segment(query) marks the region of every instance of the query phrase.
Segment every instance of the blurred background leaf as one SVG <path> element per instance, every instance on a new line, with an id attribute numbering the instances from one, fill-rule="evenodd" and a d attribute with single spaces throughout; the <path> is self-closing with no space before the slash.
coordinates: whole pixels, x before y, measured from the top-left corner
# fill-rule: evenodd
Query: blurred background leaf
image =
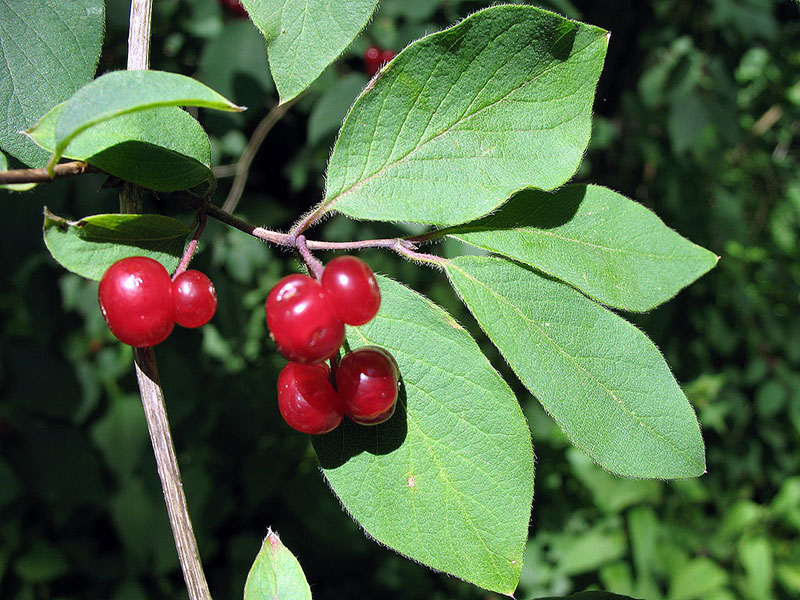
<path id="1" fill-rule="evenodd" d="M 659 346 L 697 412 L 707 450 L 707 475 L 669 484 L 609 476 L 576 451 L 489 345 L 441 275 L 378 251 L 361 253 L 374 268 L 430 296 L 469 329 L 517 393 L 531 427 L 537 458 L 536 499 L 517 599 L 552 597 L 590 589 L 655 600 L 700 594 L 706 600 L 768 597 L 783 600 L 800 596 L 800 253 L 800 6 L 788 0 L 731 0 L 601 3 L 584 0 L 554 0 L 537 4 L 613 32 L 597 95 L 592 141 L 575 181 L 604 185 L 646 205 L 678 233 L 722 256 L 717 268 L 658 309 L 634 319 Z M 134 600 L 180 597 L 184 592 L 149 445 L 134 433 L 136 388 L 129 351 L 109 335 L 96 306 L 96 285 L 65 271 L 49 258 L 40 236 L 42 206 L 73 216 L 114 212 L 119 199 L 97 174 L 13 194 L 1 191 L 6 223 L 0 249 L 6 259 L 0 271 L 0 597 L 11 600 L 104 598 Z M 306 572 L 315 599 L 390 598 L 449 600 L 499 598 L 397 556 L 364 537 L 324 484 L 308 440 L 282 424 L 275 404 L 275 378 L 283 362 L 266 336 L 262 302 L 277 279 L 299 266 L 287 255 L 216 223 L 209 223 L 195 266 L 210 275 L 219 293 L 220 309 L 209 328 L 177 331 L 156 350 L 190 506 L 214 597 L 241 597 L 245 578 L 269 525 L 279 532 Z M 347 103 L 344 80 L 363 79 L 363 53 L 369 43 L 398 50 L 415 38 L 454 23 L 490 2 L 386 0 L 340 60 L 326 70 L 275 127 L 257 156 L 237 213 L 252 222 L 283 229 L 322 197 L 324 167 Z M 235 163 L 250 134 L 277 99 L 258 55 L 208 50 L 225 36 L 246 40 L 249 24 L 226 13 L 215 0 L 170 0 L 154 3 L 153 68 L 195 75 L 211 86 L 233 81 L 222 93 L 251 110 L 241 114 L 198 112 L 212 142 L 212 165 Z M 107 32 L 98 72 L 124 67 L 128 1 L 107 0 Z M 412 226 L 357 223 L 336 216 L 312 233 L 331 240 L 364 239 L 417 231 Z M 148 197 L 145 209 L 190 222 L 191 214 L 169 198 Z M 452 239 L 432 249 L 449 256 L 466 252 Z M 580 549 L 585 542 L 608 553 L 598 558 Z M 312 110 L 323 126 L 309 139 Z M 221 178 L 217 201 L 226 194 L 231 179 Z"/>

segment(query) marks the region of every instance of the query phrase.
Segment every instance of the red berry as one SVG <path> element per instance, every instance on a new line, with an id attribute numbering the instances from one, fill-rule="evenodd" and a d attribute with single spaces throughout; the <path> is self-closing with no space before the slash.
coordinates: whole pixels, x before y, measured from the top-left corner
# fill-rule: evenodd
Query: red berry
<path id="1" fill-rule="evenodd" d="M 381 423 L 389 419 L 394 412 L 398 393 L 399 372 L 396 362 L 390 353 L 380 347 L 366 346 L 357 349 L 345 356 L 339 364 L 336 374 L 337 389 L 346 415 L 357 423 L 364 425 L 372 425 Z"/>
<path id="2" fill-rule="evenodd" d="M 305 275 L 295 274 L 283 278 L 269 293 L 265 308 L 268 327 L 280 353 L 289 360 L 304 363 L 312 363 L 324 361 L 336 353 L 344 340 L 345 331 L 343 322 L 335 315 L 329 297 L 317 281 Z"/>
<path id="3" fill-rule="evenodd" d="M 173 330 L 175 322 L 175 313 L 171 279 L 165 268 L 155 260 L 145 257 L 131 257 L 116 262 L 104 273 L 99 286 L 98 296 L 101 312 L 112 333 L 121 341 L 134 347 L 147 347 L 155 345 L 165 340 Z"/>
<path id="4" fill-rule="evenodd" d="M 393 59 L 397 55 L 393 50 L 387 50 L 382 51 L 380 59 L 381 61 L 381 66 L 385 65 Z"/>
<path id="5" fill-rule="evenodd" d="M 326 266 L 321 281 L 321 285 L 328 295 L 334 311 L 340 320 L 349 325 L 362 325 L 370 321 L 377 313 L 380 306 L 381 298 L 377 282 L 371 269 L 363 260 L 352 256 L 340 256 L 330 261 Z"/>
<path id="6" fill-rule="evenodd" d="M 311 434 L 319 434 L 326 433 L 336 428 L 342 422 L 342 412 L 338 396 L 329 380 L 330 370 L 326 364 L 302 364 L 290 361 L 282 370 L 278 378 L 278 401 L 281 414 L 288 425 L 301 432 Z"/>
<path id="7" fill-rule="evenodd" d="M 240 0 L 220 0 L 220 2 L 225 9 L 231 14 L 236 17 L 242 18 L 246 18 L 248 15 L 245 9 L 241 4 Z"/>
<path id="8" fill-rule="evenodd" d="M 193 328 L 205 325 L 213 316 L 217 307 L 217 297 L 215 289 L 209 278 L 201 272 L 196 270 L 187 270 L 174 279 L 172 283 L 175 308 L 175 320 L 180 326 Z"/>
<path id="9" fill-rule="evenodd" d="M 366 74 L 370 76 L 370 77 L 376 74 L 382 65 L 382 50 L 378 47 L 373 45 L 368 47 L 364 55 L 365 69 Z"/>

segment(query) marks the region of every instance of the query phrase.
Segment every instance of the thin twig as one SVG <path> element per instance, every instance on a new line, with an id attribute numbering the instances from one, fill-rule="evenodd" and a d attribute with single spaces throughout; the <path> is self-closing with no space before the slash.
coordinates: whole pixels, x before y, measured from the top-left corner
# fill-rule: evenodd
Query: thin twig
<path id="1" fill-rule="evenodd" d="M 204 211 L 201 210 L 198 214 L 198 223 L 193 236 L 187 247 L 179 264 L 172 276 L 173 280 L 186 271 L 199 245 L 199 240 L 203 233 L 207 222 L 207 216 Z"/>
<path id="2" fill-rule="evenodd" d="M 74 161 L 56 165 L 54 169 L 54 175 L 51 177 L 48 173 L 46 168 L 24 169 L 16 169 L 4 171 L 0 171 L 0 184 L 48 183 L 54 180 L 83 174 L 89 172 L 99 172 L 96 168 L 92 167 L 86 163 L 81 161 Z"/>
<path id="3" fill-rule="evenodd" d="M 301 235 L 296 238 L 296 247 L 304 262 L 307 266 L 309 270 L 317 280 L 321 280 L 324 268 L 321 262 L 312 255 L 307 246 L 305 236 Z"/>
<path id="4" fill-rule="evenodd" d="M 196 540 L 192 526 L 171 434 L 153 348 L 136 348 L 134 352 L 136 373 L 149 432 L 178 556 L 190 600 L 212 600 L 203 569 Z M 142 70 L 149 68 L 150 26 L 153 0 L 132 0 L 128 46 L 128 70 Z M 137 186 L 125 183 L 120 195 L 120 211 L 129 213 L 142 211 L 143 191 Z"/>
<path id="5" fill-rule="evenodd" d="M 289 236 L 294 239 L 305 232 L 309 227 L 319 221 L 329 210 L 328 204 L 323 202 L 301 217 L 299 221 L 290 229 Z"/>
<path id="6" fill-rule="evenodd" d="M 223 210 L 230 213 L 234 212 L 240 200 L 248 179 L 251 165 L 259 149 L 270 131 L 296 101 L 297 97 L 285 103 L 277 105 L 271 109 L 258 125 L 254 131 L 236 166 L 235 173 L 235 178 L 229 193 L 222 206 Z"/>

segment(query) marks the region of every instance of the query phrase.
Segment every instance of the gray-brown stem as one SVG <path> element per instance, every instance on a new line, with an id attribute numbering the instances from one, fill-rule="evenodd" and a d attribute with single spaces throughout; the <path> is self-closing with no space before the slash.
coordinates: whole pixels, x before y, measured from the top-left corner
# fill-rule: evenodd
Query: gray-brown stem
<path id="1" fill-rule="evenodd" d="M 212 600 L 203 569 L 196 540 L 192 526 L 172 438 L 153 348 L 135 348 L 134 353 L 136 374 L 145 415 L 171 526 L 179 559 L 190 600 Z M 132 0 L 128 46 L 128 70 L 143 70 L 149 68 L 150 24 L 153 0 Z M 142 213 L 142 189 L 126 182 L 120 194 L 120 213 Z"/>

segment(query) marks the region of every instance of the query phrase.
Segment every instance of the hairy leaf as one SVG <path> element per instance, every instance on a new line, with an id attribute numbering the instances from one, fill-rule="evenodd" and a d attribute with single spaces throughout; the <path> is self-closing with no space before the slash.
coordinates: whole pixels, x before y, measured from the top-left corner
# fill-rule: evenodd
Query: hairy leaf
<path id="1" fill-rule="evenodd" d="M 694 412 L 655 345 L 633 325 L 564 284 L 538 274 L 528 267 L 497 257 L 460 257 L 446 262 L 446 269 L 454 288 L 522 381 L 552 416 L 572 442 L 605 469 L 623 476 L 666 479 L 701 475 L 705 469 L 704 446 Z"/>
<path id="2" fill-rule="evenodd" d="M 20 132 L 30 127 L 52 107 L 68 98 L 94 76 L 100 53 L 104 26 L 104 0 L 36 0 L 0 0 L 0 108 L 0 145 L 9 153 L 30 167 L 43 167 L 49 156 Z"/>
<path id="3" fill-rule="evenodd" d="M 666 301 L 683 288 L 715 266 L 718 257 L 672 231 L 650 210 L 609 189 L 592 185 L 572 185 L 553 193 L 525 189 L 516 195 L 496 213 L 482 219 L 448 230 L 449 235 L 468 243 L 514 258 L 569 283 L 606 305 L 630 311 L 647 311 Z"/>
<path id="4" fill-rule="evenodd" d="M 349 0 L 345 2 L 332 2 L 324 0 L 274 0 L 270 2 L 259 0 L 241 0 L 252 20 L 264 36 L 267 44 L 270 69 L 282 103 L 292 99 L 308 87 L 346 48 L 355 37 L 365 26 L 378 4 L 378 0 Z"/>
<path id="5" fill-rule="evenodd" d="M 363 327 L 347 329 L 350 347 L 375 344 L 385 348 L 397 359 L 401 375 L 401 392 L 395 416 L 383 424 L 366 428 L 347 421 L 335 431 L 313 441 L 325 475 L 346 509 L 374 539 L 417 561 L 490 590 L 510 594 L 518 584 L 532 501 L 534 465 L 530 434 L 514 394 L 494 370 L 469 334 L 447 313 L 422 296 L 385 277 L 379 277 L 383 305 L 375 319 Z"/>
<path id="6" fill-rule="evenodd" d="M 170 273 L 178 266 L 189 230 L 184 224 L 173 218 L 150 214 L 106 214 L 90 216 L 76 222 L 66 220 L 55 215 L 45 208 L 44 227 L 44 237 L 45 243 L 52 256 L 66 269 L 89 279 L 100 280 L 108 267 L 118 260 L 133 256 L 145 256 L 161 262 Z"/>
<path id="7" fill-rule="evenodd" d="M 426 37 L 408 46 L 380 74 L 357 100 L 344 123 L 330 159 L 324 207 L 360 219 L 407 221 L 441 224 L 459 223 L 482 216 L 503 203 L 513 193 L 528 186 L 551 190 L 567 181 L 577 168 L 589 139 L 593 98 L 607 48 L 607 32 L 530 6 L 508 5 L 481 10 L 454 27 Z"/>
<path id="8" fill-rule="evenodd" d="M 191 78 L 174 73 L 155 71 L 117 71 L 103 75 L 82 88 L 64 103 L 55 125 L 55 151 L 47 166 L 54 166 L 72 140 L 91 127 L 123 115 L 149 109 L 168 106 L 196 106 L 231 111 L 240 111 L 245 109 L 232 103 L 203 84 Z M 46 126 L 40 122 L 26 133 L 33 137 L 37 136 L 36 129 Z"/>
<path id="9" fill-rule="evenodd" d="M 191 188 L 210 177 L 210 142 L 203 128 L 191 115 L 177 107 L 163 107 L 125 114 L 94 126 L 76 137 L 63 152 L 64 157 L 85 161 L 119 178 L 156 191 L 172 191 Z M 62 103 L 51 110 L 42 118 L 30 136 L 39 146 L 53 153 L 56 147 L 55 134 L 56 124 L 66 104 Z"/>
<path id="10" fill-rule="evenodd" d="M 244 600 L 311 600 L 311 591 L 302 569 L 295 556 L 285 547 L 276 533 L 269 531 L 247 577 L 244 593 Z"/>

